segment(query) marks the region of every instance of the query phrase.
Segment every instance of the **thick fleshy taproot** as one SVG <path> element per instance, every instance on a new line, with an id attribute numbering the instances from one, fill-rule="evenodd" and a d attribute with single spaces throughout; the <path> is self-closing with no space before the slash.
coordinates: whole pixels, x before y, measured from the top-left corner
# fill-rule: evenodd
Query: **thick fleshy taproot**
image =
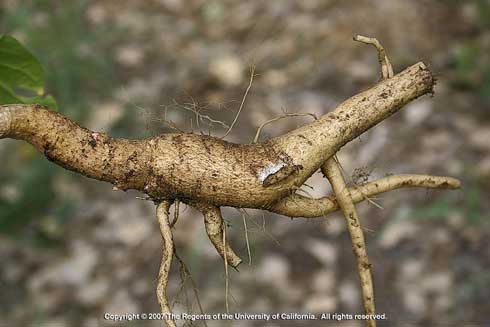
<path id="1" fill-rule="evenodd" d="M 170 199 L 174 198 L 199 200 L 218 206 L 226 205 L 239 207 L 266 208 L 276 201 L 291 193 L 316 171 L 325 160 L 336 152 L 345 144 L 397 111 L 404 105 L 418 97 L 432 92 L 434 81 L 430 72 L 423 63 L 418 63 L 402 72 L 347 100 L 338 106 L 336 110 L 309 124 L 278 137 L 257 144 L 235 144 L 214 137 L 190 134 L 165 134 L 141 140 L 129 140 L 121 138 L 112 138 L 103 133 L 93 132 L 78 125 L 60 114 L 35 105 L 0 105 L 0 136 L 24 140 L 32 144 L 51 161 L 65 168 L 89 177 L 112 183 L 119 189 L 136 189 L 144 192 L 154 199 Z"/>

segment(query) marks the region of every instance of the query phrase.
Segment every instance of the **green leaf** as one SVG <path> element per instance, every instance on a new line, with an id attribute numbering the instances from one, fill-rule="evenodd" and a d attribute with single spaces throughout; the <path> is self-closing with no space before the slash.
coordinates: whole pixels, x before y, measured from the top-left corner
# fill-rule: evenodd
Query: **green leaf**
<path id="1" fill-rule="evenodd" d="M 0 104 L 24 103 L 27 104 L 40 104 L 48 106 L 53 109 L 57 108 L 55 99 L 51 96 L 44 96 L 44 86 L 45 82 L 43 68 L 37 59 L 14 38 L 8 35 L 0 35 Z M 36 94 L 31 97 L 21 96 L 14 91 L 20 89 Z"/>
<path id="2" fill-rule="evenodd" d="M 0 78 L 0 104 L 1 104 L 22 103 L 10 88 L 1 81 L 1 76 Z"/>
<path id="3" fill-rule="evenodd" d="M 43 70 L 40 64 L 35 57 L 22 46 L 17 40 L 10 36 L 6 35 L 2 35 L 0 38 L 0 75 L 3 82 L 11 87 L 21 87 L 26 89 L 35 91 L 38 94 L 43 94 L 44 82 Z"/>

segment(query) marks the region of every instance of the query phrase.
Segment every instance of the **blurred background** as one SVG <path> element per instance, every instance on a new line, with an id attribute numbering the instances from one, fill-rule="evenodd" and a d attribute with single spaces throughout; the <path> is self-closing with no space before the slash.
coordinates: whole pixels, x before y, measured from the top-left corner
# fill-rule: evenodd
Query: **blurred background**
<path id="1" fill-rule="evenodd" d="M 454 176 L 464 181 L 461 191 L 397 190 L 373 199 L 378 206 L 366 202 L 357 206 L 364 226 L 374 275 L 377 310 L 390 318 L 379 326 L 481 326 L 490 320 L 490 230 L 489 226 L 490 152 L 490 0 L 455 1 L 351 1 L 329 0 L 279 1 L 129 0 L 39 1 L 3 0 L 0 5 L 0 33 L 12 34 L 39 58 L 46 72 L 49 92 L 56 97 L 60 112 L 88 128 L 120 137 L 137 138 L 171 131 L 164 122 L 165 117 L 184 131 L 222 136 L 226 130 L 221 124 L 197 120 L 194 110 L 229 125 L 236 114 L 250 78 L 250 66 L 255 65 L 255 78 L 236 126 L 227 139 L 234 142 L 251 142 L 260 123 L 289 111 L 325 114 L 345 99 L 373 85 L 380 77 L 375 49 L 351 40 L 358 33 L 380 39 L 397 72 L 420 60 L 430 65 L 438 80 L 434 97 L 424 96 L 342 149 L 338 156 L 351 182 L 360 182 L 358 171 L 366 172 L 370 180 L 395 173 L 422 173 Z M 151 202 L 139 200 L 136 192 L 113 192 L 110 185 L 76 175 L 50 163 L 26 143 L 2 139 L 0 153 L 0 316 L 12 326 L 95 326 L 116 325 L 103 319 L 103 313 L 160 312 L 154 292 L 161 253 L 161 240 Z M 238 272 L 230 271 L 230 312 L 325 312 L 362 313 L 355 261 L 342 215 L 335 214 L 319 219 L 290 219 L 260 211 L 222 208 L 232 243 L 245 262 Z M 174 235 L 178 252 L 188 266 L 197 285 L 205 312 L 225 312 L 225 277 L 223 263 L 207 239 L 200 214 L 182 204 Z M 169 289 L 175 312 L 199 312 L 188 280 L 183 286 L 178 266 L 174 261 Z M 285 119 L 265 128 L 261 140 L 286 132 L 309 121 L 307 117 Z M 360 321 L 275 321 L 267 326 L 364 326 Z M 305 190 L 312 196 L 322 196 L 330 192 L 326 180 L 316 173 Z M 249 266 L 243 219 L 247 225 L 252 260 Z M 233 321 L 232 326 L 262 326 L 265 322 Z M 128 326 L 160 326 L 159 321 L 124 323 Z M 209 326 L 232 325 L 211 320 Z"/>

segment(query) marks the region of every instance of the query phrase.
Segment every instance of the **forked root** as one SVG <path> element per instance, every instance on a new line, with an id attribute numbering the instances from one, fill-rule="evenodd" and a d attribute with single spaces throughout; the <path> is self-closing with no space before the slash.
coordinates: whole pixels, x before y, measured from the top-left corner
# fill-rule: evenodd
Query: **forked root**
<path id="1" fill-rule="evenodd" d="M 170 316 L 171 312 L 167 296 L 167 288 L 172 260 L 174 253 L 174 246 L 171 228 L 169 218 L 169 209 L 172 203 L 171 201 L 165 200 L 160 203 L 157 206 L 156 214 L 163 241 L 162 252 L 162 258 L 159 271 L 157 288 L 156 293 L 161 308 L 161 312 L 169 315 L 164 321 L 168 327 L 176 327 L 175 321 Z"/>
<path id="2" fill-rule="evenodd" d="M 236 254 L 229 244 L 228 240 L 225 236 L 224 231 L 225 225 L 221 213 L 220 208 L 203 202 L 194 202 L 191 204 L 203 214 L 205 227 L 208 237 L 220 255 L 228 264 L 234 268 L 236 268 L 242 263 L 242 259 Z"/>
<path id="3" fill-rule="evenodd" d="M 345 217 L 352 243 L 353 250 L 357 260 L 358 274 L 360 278 L 363 302 L 364 308 L 367 315 L 375 315 L 374 290 L 368 256 L 366 248 L 364 236 L 356 209 L 348 188 L 347 187 L 339 165 L 332 156 L 326 162 L 322 167 L 322 172 L 328 179 L 336 196 L 339 205 Z M 373 319 L 367 319 L 367 326 L 372 327 L 376 327 L 376 321 Z"/>

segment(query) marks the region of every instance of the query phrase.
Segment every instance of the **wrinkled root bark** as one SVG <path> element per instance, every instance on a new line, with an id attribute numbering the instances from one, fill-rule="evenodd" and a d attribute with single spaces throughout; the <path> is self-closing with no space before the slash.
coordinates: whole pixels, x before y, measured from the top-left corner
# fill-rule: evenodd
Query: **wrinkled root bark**
<path id="1" fill-rule="evenodd" d="M 161 308 L 161 312 L 165 314 L 171 314 L 169 303 L 167 297 L 167 287 L 169 279 L 169 274 L 171 267 L 174 251 L 174 246 L 169 217 L 169 210 L 172 203 L 171 201 L 163 201 L 157 205 L 156 214 L 163 241 L 162 252 L 162 258 L 159 271 L 157 288 L 156 293 Z M 167 327 L 176 327 L 175 321 L 170 317 L 164 320 Z"/>
<path id="2" fill-rule="evenodd" d="M 290 194 L 305 182 L 326 160 L 337 152 L 341 147 L 399 110 L 406 104 L 423 95 L 433 92 L 434 80 L 430 71 L 424 63 L 417 63 L 389 79 L 383 81 L 343 102 L 334 110 L 312 122 L 280 136 L 259 143 L 249 144 L 236 144 L 213 137 L 201 135 L 169 133 L 138 140 L 114 138 L 100 132 L 94 132 L 84 128 L 58 113 L 36 105 L 0 105 L 0 138 L 10 138 L 22 140 L 30 143 L 49 160 L 63 167 L 88 177 L 112 183 L 118 190 L 136 189 L 146 194 L 153 200 L 177 199 L 205 202 L 218 207 L 225 206 L 262 209 Z"/>

